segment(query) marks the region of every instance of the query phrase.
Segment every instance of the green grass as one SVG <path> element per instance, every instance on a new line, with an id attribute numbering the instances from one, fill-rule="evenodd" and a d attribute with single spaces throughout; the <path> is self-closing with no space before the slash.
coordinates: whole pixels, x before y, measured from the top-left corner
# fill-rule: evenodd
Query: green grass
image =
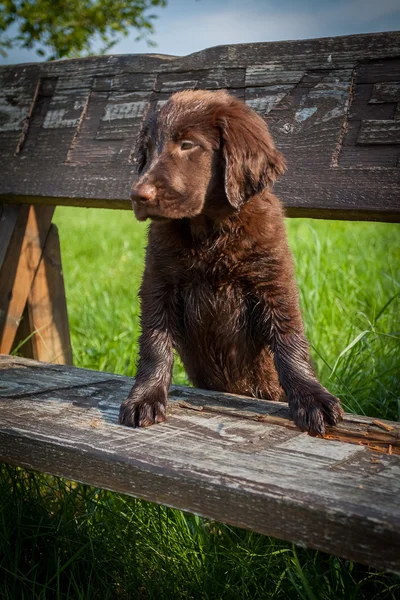
<path id="1" fill-rule="evenodd" d="M 231 599 L 391 599 L 400 598 L 400 578 L 321 553 L 295 548 L 291 544 L 120 495 L 3 465 L 0 474 L 0 599 L 134 599 Z M 342 400 L 347 410 L 382 418 L 399 419 L 400 309 L 400 231 L 397 225 L 293 220 L 288 221 L 289 238 L 295 258 L 306 330 L 313 349 L 313 356 L 321 381 Z M 133 375 L 137 356 L 138 314 L 137 292 L 142 273 L 146 226 L 136 222 L 130 213 L 57 208 L 55 222 L 59 225 L 75 365 Z M 179 361 L 174 368 L 174 382 L 188 383 Z"/>

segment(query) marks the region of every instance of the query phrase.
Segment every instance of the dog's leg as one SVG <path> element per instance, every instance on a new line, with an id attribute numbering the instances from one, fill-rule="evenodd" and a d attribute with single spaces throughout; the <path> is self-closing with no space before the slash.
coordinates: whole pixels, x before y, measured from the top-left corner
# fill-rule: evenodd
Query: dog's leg
<path id="1" fill-rule="evenodd" d="M 172 342 L 170 329 L 171 311 L 166 290 L 151 288 L 145 273 L 140 293 L 142 310 L 141 323 L 142 332 L 139 341 L 140 355 L 135 383 L 127 399 L 121 404 L 119 418 L 121 424 L 133 427 L 142 427 L 165 421 L 166 417 L 167 394 L 171 381 L 173 362 Z"/>
<path id="2" fill-rule="evenodd" d="M 279 381 L 287 396 L 291 415 L 296 425 L 301 429 L 307 431 L 312 435 L 323 435 L 325 431 L 325 425 L 334 425 L 341 421 L 344 413 L 339 400 L 323 387 L 316 377 L 310 362 L 308 343 L 302 329 L 300 312 L 297 306 L 286 298 L 278 298 L 264 297 L 260 304 L 262 308 L 261 323 L 263 332 L 267 339 L 274 355 L 274 363 L 279 377 Z"/>
<path id="3" fill-rule="evenodd" d="M 271 346 L 274 353 L 274 360 L 280 383 L 287 395 L 291 416 L 296 424 L 300 429 L 308 431 L 312 435 L 319 434 L 323 435 L 325 431 L 325 424 L 334 425 L 343 419 L 343 411 L 339 400 L 324 388 L 315 376 L 308 357 L 308 345 L 304 335 L 297 333 L 285 334 L 275 334 Z"/>

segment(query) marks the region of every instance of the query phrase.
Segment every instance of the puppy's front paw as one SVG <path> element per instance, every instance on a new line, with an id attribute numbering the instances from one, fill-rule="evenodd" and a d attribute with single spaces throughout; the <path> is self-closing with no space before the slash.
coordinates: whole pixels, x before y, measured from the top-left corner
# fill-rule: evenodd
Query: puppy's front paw
<path id="1" fill-rule="evenodd" d="M 344 412 L 341 405 L 340 400 L 328 392 L 322 385 L 318 385 L 318 387 L 303 391 L 297 391 L 292 394 L 289 399 L 289 403 L 291 415 L 295 423 L 301 430 L 306 431 L 311 435 L 324 435 L 326 425 L 332 426 L 343 420 Z"/>
<path id="2" fill-rule="evenodd" d="M 149 426 L 155 423 L 160 423 L 166 421 L 166 415 L 167 395 L 164 390 L 150 390 L 137 394 L 134 389 L 130 395 L 121 405 L 119 415 L 119 423 L 131 427 L 144 427 Z"/>

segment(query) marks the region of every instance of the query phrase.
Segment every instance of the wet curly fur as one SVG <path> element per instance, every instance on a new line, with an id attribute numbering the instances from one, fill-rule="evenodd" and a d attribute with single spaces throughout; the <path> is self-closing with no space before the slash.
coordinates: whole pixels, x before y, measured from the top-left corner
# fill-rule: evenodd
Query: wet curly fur
<path id="1" fill-rule="evenodd" d="M 140 294 L 142 312 L 141 319 L 140 356 L 135 386 L 120 408 L 120 423 L 130 426 L 145 426 L 165 421 L 167 397 L 173 364 L 173 347 L 178 351 L 190 379 L 197 387 L 273 400 L 287 399 L 293 420 L 299 428 L 313 434 L 324 434 L 326 425 L 334 425 L 343 418 L 340 402 L 319 383 L 312 369 L 300 311 L 291 255 L 287 242 L 281 203 L 271 192 L 271 185 L 285 170 L 284 159 L 275 147 L 264 121 L 244 103 L 224 92 L 210 92 L 198 90 L 175 93 L 157 114 L 151 114 L 142 128 L 137 153 L 139 177 L 132 191 L 133 208 L 139 221 L 151 218 L 145 268 Z"/>

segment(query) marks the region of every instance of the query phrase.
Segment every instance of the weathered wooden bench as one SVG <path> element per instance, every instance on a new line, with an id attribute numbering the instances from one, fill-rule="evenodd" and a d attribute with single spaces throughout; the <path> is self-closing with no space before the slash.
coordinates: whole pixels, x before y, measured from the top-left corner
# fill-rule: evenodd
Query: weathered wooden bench
<path id="1" fill-rule="evenodd" d="M 289 215 L 338 219 L 400 221 L 400 32 L 328 39 L 218 47 L 181 58 L 151 55 L 110 56 L 0 68 L 0 353 L 0 460 L 166 504 L 386 569 L 400 572 L 400 424 L 349 415 L 339 427 L 329 429 L 325 439 L 314 439 L 298 431 L 288 418 L 286 405 L 174 386 L 171 391 L 168 423 L 143 430 L 133 430 L 116 425 L 118 405 L 133 382 L 129 378 L 65 366 L 72 362 L 58 235 L 51 221 L 56 204 L 130 209 L 129 189 L 137 171 L 131 154 L 143 114 L 156 109 L 174 91 L 185 88 L 229 89 L 266 118 L 279 147 L 288 158 L 289 172 L 276 187 Z M 25 359 L 8 356 L 17 347 Z M 45 364 L 25 357 L 62 364 Z"/>

